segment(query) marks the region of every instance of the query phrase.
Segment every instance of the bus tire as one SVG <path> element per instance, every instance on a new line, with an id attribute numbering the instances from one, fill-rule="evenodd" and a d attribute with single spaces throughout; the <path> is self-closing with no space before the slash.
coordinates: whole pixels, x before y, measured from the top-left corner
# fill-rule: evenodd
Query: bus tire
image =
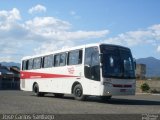
<path id="1" fill-rule="evenodd" d="M 33 90 L 34 94 L 39 97 L 44 96 L 44 93 L 40 92 L 39 91 L 39 87 L 37 83 L 35 85 L 34 83 Z"/>
<path id="2" fill-rule="evenodd" d="M 54 93 L 54 96 L 58 98 L 62 98 L 64 95 L 65 94 L 59 93 Z"/>
<path id="3" fill-rule="evenodd" d="M 83 89 L 81 85 L 79 84 L 78 84 L 74 87 L 73 92 L 74 98 L 77 100 L 82 101 L 86 99 L 86 97 L 87 96 L 83 95 Z"/>

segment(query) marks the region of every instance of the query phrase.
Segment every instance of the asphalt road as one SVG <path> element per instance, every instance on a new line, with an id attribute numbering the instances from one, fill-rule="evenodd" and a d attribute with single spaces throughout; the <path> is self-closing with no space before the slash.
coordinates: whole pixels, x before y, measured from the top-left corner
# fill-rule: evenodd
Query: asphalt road
<path id="1" fill-rule="evenodd" d="M 160 118 L 160 95 L 146 95 L 126 96 L 116 96 L 112 97 L 112 99 L 106 102 L 101 101 L 98 97 L 91 97 L 89 98 L 85 101 L 78 101 L 74 100 L 72 96 L 67 95 L 62 98 L 55 98 L 54 95 L 50 94 L 45 95 L 45 97 L 38 97 L 34 96 L 32 92 L 16 91 L 11 91 L 3 90 L 5 91 L 0 91 L 0 114 L 52 114 L 102 114 L 130 114 L 132 115 L 137 114 L 141 115 L 142 114 L 158 114 Z"/>

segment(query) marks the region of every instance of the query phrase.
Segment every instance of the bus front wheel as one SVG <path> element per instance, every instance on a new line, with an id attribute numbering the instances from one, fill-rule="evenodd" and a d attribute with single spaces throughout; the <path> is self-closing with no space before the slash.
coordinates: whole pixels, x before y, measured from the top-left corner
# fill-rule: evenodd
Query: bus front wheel
<path id="1" fill-rule="evenodd" d="M 44 96 L 44 93 L 40 92 L 39 91 L 39 87 L 37 83 L 33 86 L 33 91 L 36 96 L 41 97 L 39 96 Z"/>
<path id="2" fill-rule="evenodd" d="M 87 96 L 83 95 L 83 89 L 81 85 L 79 84 L 78 84 L 74 87 L 73 92 L 73 94 L 75 99 L 78 100 L 82 101 L 86 99 L 86 97 Z"/>

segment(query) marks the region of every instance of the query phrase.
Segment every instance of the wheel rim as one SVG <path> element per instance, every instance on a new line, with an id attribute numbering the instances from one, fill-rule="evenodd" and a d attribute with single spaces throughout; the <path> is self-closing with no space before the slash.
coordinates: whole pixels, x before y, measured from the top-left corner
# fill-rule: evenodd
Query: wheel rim
<path id="1" fill-rule="evenodd" d="M 77 97 L 81 97 L 82 93 L 82 90 L 79 88 L 78 87 L 75 91 L 75 96 Z"/>

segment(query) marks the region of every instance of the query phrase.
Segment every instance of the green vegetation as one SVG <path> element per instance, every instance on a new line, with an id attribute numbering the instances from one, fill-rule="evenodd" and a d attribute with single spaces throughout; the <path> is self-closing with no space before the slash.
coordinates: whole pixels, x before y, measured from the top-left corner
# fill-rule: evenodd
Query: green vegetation
<path id="1" fill-rule="evenodd" d="M 141 88 L 142 92 L 148 92 L 150 90 L 150 86 L 146 83 L 143 83 L 140 88 Z"/>

